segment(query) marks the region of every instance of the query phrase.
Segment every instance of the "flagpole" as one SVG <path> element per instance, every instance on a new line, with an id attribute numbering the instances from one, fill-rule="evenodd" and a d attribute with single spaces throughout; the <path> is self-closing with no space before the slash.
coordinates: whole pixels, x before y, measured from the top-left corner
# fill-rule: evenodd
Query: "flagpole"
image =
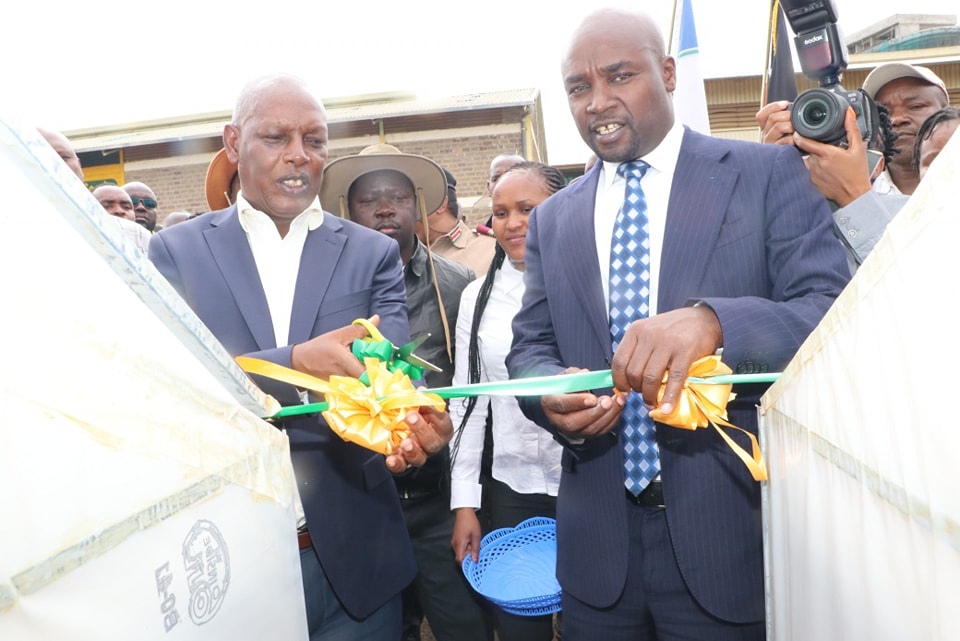
<path id="1" fill-rule="evenodd" d="M 668 53 L 676 59 L 678 52 L 674 49 L 675 45 L 674 36 L 677 24 L 677 12 L 679 0 L 674 0 L 673 5 L 672 18 L 670 28 L 668 44 Z"/>
<path id="2" fill-rule="evenodd" d="M 772 56 L 772 46 L 774 34 L 776 28 L 777 12 L 779 9 L 779 0 L 771 0 L 770 18 L 768 22 L 768 33 L 766 49 L 766 58 L 764 64 L 764 71 L 761 77 L 760 107 L 765 106 L 768 88 L 769 76 L 771 72 Z"/>

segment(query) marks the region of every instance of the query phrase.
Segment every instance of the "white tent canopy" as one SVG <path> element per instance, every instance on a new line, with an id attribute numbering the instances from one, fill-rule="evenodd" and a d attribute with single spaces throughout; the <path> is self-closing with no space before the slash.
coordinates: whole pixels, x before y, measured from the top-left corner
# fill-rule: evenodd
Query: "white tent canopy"
<path id="1" fill-rule="evenodd" d="M 960 637 L 960 491 L 954 473 L 960 446 L 960 430 L 949 406 L 957 392 L 951 389 L 954 341 L 960 324 L 960 285 L 955 259 L 960 232 L 960 137 L 954 136 L 859 271 L 779 380 L 764 397 L 761 410 L 761 436 L 771 475 L 764 489 L 765 547 L 768 575 L 768 616 L 771 641 L 807 641 L 812 639 L 929 640 L 954 641 Z"/>
<path id="2" fill-rule="evenodd" d="M 286 436 L 257 417 L 272 413 L 276 403 L 258 391 L 141 252 L 125 241 L 119 227 L 33 128 L 0 119 L 0 268 L 2 272 L 0 326 L 6 340 L 0 386 L 0 638 L 21 641 L 73 640 L 307 638 L 292 499 L 293 479 Z"/>

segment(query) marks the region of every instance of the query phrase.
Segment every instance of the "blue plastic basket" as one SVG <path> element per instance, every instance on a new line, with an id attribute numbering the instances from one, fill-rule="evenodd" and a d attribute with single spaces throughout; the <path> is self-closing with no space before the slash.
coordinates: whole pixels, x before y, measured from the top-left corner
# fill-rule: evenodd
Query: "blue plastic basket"
<path id="1" fill-rule="evenodd" d="M 513 528 L 502 528 L 491 532 L 481 539 L 478 561 L 474 562 L 471 556 L 465 557 L 462 563 L 463 572 L 474 590 L 507 612 L 523 616 L 536 616 L 554 613 L 560 610 L 560 587 L 556 577 L 556 523 L 552 518 L 536 517 L 522 522 Z"/>

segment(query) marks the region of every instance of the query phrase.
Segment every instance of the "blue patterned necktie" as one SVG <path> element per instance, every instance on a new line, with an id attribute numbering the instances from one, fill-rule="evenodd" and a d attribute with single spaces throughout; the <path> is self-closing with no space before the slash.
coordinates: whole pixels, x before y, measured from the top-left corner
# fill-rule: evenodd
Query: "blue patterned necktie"
<path id="1" fill-rule="evenodd" d="M 649 316 L 650 273 L 650 247 L 645 197 L 640 184 L 641 178 L 649 167 L 647 163 L 638 160 L 620 164 L 617 172 L 627 180 L 624 201 L 614 226 L 611 245 L 609 279 L 609 319 L 613 351 L 617 349 L 629 324 L 635 320 Z M 621 416 L 621 440 L 624 451 L 625 488 L 636 496 L 659 474 L 658 454 L 653 420 L 649 416 L 639 393 L 633 392 L 628 395 Z"/>

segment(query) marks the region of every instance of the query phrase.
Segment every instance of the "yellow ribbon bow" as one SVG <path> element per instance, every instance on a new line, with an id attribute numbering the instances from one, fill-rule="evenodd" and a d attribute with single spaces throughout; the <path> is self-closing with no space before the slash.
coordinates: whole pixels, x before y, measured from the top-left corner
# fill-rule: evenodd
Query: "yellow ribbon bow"
<path id="1" fill-rule="evenodd" d="M 441 412 L 445 409 L 445 403 L 439 396 L 418 390 L 413 385 L 407 375 L 400 371 L 389 371 L 386 364 L 376 359 L 368 358 L 364 360 L 370 383 L 369 387 L 352 377 L 331 376 L 325 398 L 330 408 L 322 413 L 328 424 L 341 438 L 386 455 L 392 453 L 411 432 L 404 418 L 409 410 L 431 405 Z"/>
<path id="2" fill-rule="evenodd" d="M 324 395 L 329 408 L 321 413 L 331 429 L 344 440 L 386 455 L 391 454 L 411 432 L 404 418 L 409 410 L 431 405 L 442 412 L 446 404 L 439 396 L 416 389 L 407 375 L 400 371 L 389 371 L 386 363 L 374 358 L 364 358 L 369 387 L 353 377 L 333 376 L 327 381 L 263 360 L 246 357 L 236 357 L 237 361 L 244 370 L 250 373 L 271 377 Z"/>
<path id="3" fill-rule="evenodd" d="M 686 380 L 680 397 L 672 412 L 665 415 L 658 409 L 651 410 L 649 414 L 656 421 L 679 428 L 692 430 L 712 426 L 748 468 L 754 480 L 759 481 L 768 479 L 766 467 L 755 435 L 728 422 L 726 408 L 727 403 L 736 396 L 732 391 L 732 384 L 716 384 L 692 383 Z M 688 376 L 698 378 L 708 378 L 712 376 L 731 374 L 732 370 L 720 360 L 720 356 L 712 355 L 700 359 L 691 365 Z M 720 425 L 741 431 L 750 439 L 752 454 L 749 454 L 722 429 Z M 662 401 L 666 385 L 662 385 L 658 394 L 658 402 Z M 665 374 L 664 383 L 668 380 Z"/>

